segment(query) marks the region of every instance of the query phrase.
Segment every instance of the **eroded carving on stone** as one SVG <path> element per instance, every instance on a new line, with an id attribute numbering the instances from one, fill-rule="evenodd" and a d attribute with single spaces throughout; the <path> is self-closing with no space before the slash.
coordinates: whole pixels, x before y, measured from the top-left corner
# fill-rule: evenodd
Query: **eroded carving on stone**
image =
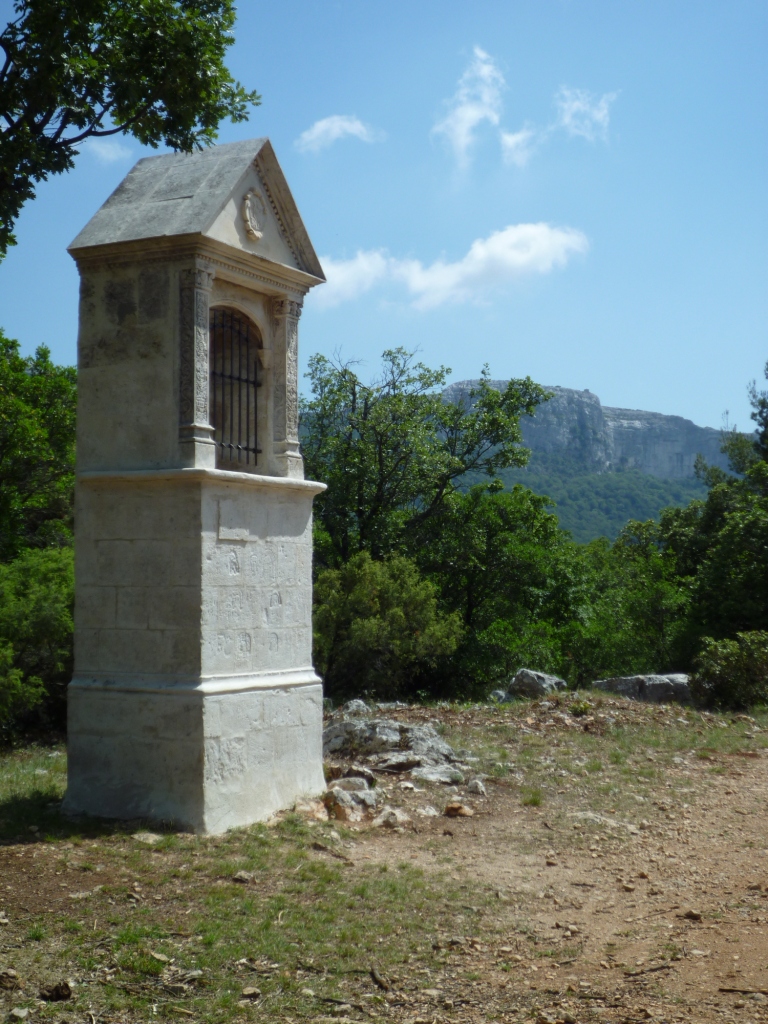
<path id="1" fill-rule="evenodd" d="M 286 358 L 285 371 L 286 381 L 285 386 L 286 396 L 285 401 L 286 439 L 298 441 L 298 329 L 296 320 L 289 319 L 286 325 Z"/>
<path id="2" fill-rule="evenodd" d="M 241 207 L 241 214 L 248 237 L 255 241 L 259 241 L 262 237 L 266 221 L 266 206 L 263 196 L 259 190 L 252 188 L 244 195 Z"/>
<path id="3" fill-rule="evenodd" d="M 203 265 L 181 271 L 180 278 L 179 338 L 180 344 L 180 379 L 179 412 L 180 432 L 183 437 L 195 437 L 202 431 L 206 436 L 210 433 L 208 399 L 209 302 L 213 278 L 213 272 Z"/>
<path id="4" fill-rule="evenodd" d="M 298 442 L 298 322 L 302 309 L 302 303 L 288 298 L 275 298 L 272 302 L 276 341 L 276 353 L 274 377 L 274 440 Z"/>

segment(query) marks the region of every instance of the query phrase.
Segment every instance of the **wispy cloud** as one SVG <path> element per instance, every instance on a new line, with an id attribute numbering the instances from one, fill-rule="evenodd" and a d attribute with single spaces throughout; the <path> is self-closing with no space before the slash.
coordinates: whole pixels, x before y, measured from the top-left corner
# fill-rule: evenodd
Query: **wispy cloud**
<path id="1" fill-rule="evenodd" d="M 562 131 L 573 137 L 578 136 L 590 141 L 607 140 L 611 105 L 619 94 L 615 92 L 606 93 L 598 98 L 586 90 L 562 86 L 554 96 L 557 114 L 554 122 L 541 128 L 527 122 L 518 131 L 510 132 L 500 126 L 503 113 L 503 93 L 506 87 L 505 79 L 493 58 L 477 45 L 471 62 L 460 78 L 455 95 L 448 103 L 448 113 L 432 127 L 432 133 L 444 136 L 450 144 L 459 167 L 465 169 L 470 163 L 472 149 L 477 140 L 479 127 L 485 123 L 497 129 L 504 163 L 524 169 L 538 148 L 555 132 Z"/>
<path id="2" fill-rule="evenodd" d="M 531 126 L 526 126 L 519 131 L 514 133 L 501 130 L 500 137 L 504 162 L 521 168 L 526 166 L 537 146 L 539 133 Z"/>
<path id="3" fill-rule="evenodd" d="M 618 95 L 616 92 L 604 94 L 598 99 L 585 90 L 562 86 L 556 95 L 555 101 L 558 113 L 555 126 L 564 130 L 571 136 L 579 136 L 591 141 L 607 139 L 610 116 L 610 107 Z"/>
<path id="4" fill-rule="evenodd" d="M 459 81 L 456 93 L 450 102 L 447 115 L 432 128 L 433 133 L 445 136 L 452 148 L 459 166 L 466 167 L 469 161 L 471 149 L 476 139 L 476 129 L 484 122 L 498 127 L 502 111 L 502 93 L 505 86 L 504 77 L 488 53 L 476 46 L 473 59 Z"/>
<path id="5" fill-rule="evenodd" d="M 128 159 L 133 155 L 133 149 L 115 139 L 108 139 L 90 138 L 84 144 L 83 148 L 101 163 L 108 164 L 114 163 Z"/>
<path id="6" fill-rule="evenodd" d="M 473 242 L 465 256 L 457 261 L 438 260 L 426 266 L 420 260 L 391 257 L 383 250 L 359 251 L 352 259 L 340 260 L 324 257 L 322 261 L 328 282 L 317 294 L 317 305 L 328 308 L 359 297 L 380 284 L 394 282 L 404 286 L 415 309 L 426 310 L 453 303 L 479 301 L 524 274 L 545 274 L 566 264 L 572 255 L 587 252 L 589 245 L 586 235 L 575 229 L 554 227 L 546 223 L 512 225 Z"/>
<path id="7" fill-rule="evenodd" d="M 348 115 L 333 115 L 317 121 L 297 138 L 294 144 L 299 151 L 315 153 L 330 146 L 338 140 L 348 136 L 354 137 L 368 143 L 383 141 L 384 133 L 374 129 L 364 123 L 356 117 Z"/>

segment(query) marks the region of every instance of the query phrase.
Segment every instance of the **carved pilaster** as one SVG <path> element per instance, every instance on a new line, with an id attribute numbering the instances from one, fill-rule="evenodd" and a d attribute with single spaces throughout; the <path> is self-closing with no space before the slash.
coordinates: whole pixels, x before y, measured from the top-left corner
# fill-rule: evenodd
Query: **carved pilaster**
<path id="1" fill-rule="evenodd" d="M 179 341 L 180 370 L 179 383 L 179 439 L 185 447 L 191 446 L 190 465 L 207 465 L 212 463 L 214 450 L 213 429 L 209 421 L 209 314 L 210 296 L 214 274 L 206 264 L 200 263 L 180 272 Z"/>
<path id="2" fill-rule="evenodd" d="M 303 476 L 303 467 L 300 454 L 298 432 L 298 323 L 303 303 L 287 298 L 274 298 L 272 304 L 274 339 L 273 399 L 273 440 L 276 462 L 285 476 Z"/>

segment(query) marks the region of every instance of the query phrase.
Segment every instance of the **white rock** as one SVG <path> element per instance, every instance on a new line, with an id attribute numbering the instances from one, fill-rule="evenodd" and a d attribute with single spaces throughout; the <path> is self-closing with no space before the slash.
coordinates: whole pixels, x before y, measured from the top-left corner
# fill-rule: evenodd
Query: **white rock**
<path id="1" fill-rule="evenodd" d="M 331 788 L 338 789 L 342 789 L 350 793 L 367 791 L 369 787 L 366 779 L 355 777 L 335 779 Z"/>
<path id="2" fill-rule="evenodd" d="M 346 715 L 365 715 L 370 713 L 370 710 L 367 704 L 363 701 L 359 699 L 353 699 L 344 704 L 339 710 Z"/>
<path id="3" fill-rule="evenodd" d="M 483 782 L 479 779 L 472 779 L 467 786 L 467 792 L 475 795 L 479 795 L 483 797 L 487 797 L 487 792 Z"/>
<path id="4" fill-rule="evenodd" d="M 413 769 L 412 776 L 428 782 L 440 783 L 448 785 L 459 784 L 463 784 L 465 778 L 460 771 L 453 767 L 445 765 L 446 766 L 426 766 Z"/>
<path id="5" fill-rule="evenodd" d="M 145 845 L 154 845 L 158 843 L 163 839 L 162 835 L 150 832 L 139 832 L 132 835 L 133 839 Z"/>
<path id="6" fill-rule="evenodd" d="M 631 699 L 645 702 L 658 703 L 674 702 L 689 703 L 691 699 L 688 674 L 680 673 L 663 675 L 641 675 L 622 677 L 614 677 L 595 681 L 592 685 L 593 689 L 620 694 Z"/>
<path id="7" fill-rule="evenodd" d="M 560 678 L 522 667 L 515 675 L 508 686 L 508 694 L 512 696 L 531 697 L 543 697 L 567 688 L 566 682 Z"/>
<path id="8" fill-rule="evenodd" d="M 394 808 L 389 806 L 385 806 L 377 817 L 373 820 L 372 824 L 376 827 L 389 828 L 395 828 L 408 823 L 411 821 L 410 816 L 399 808 Z"/>
<path id="9" fill-rule="evenodd" d="M 330 816 L 342 821 L 355 822 L 362 820 L 363 813 L 359 805 L 353 800 L 352 795 L 341 789 L 331 789 L 325 794 L 324 802 Z"/>

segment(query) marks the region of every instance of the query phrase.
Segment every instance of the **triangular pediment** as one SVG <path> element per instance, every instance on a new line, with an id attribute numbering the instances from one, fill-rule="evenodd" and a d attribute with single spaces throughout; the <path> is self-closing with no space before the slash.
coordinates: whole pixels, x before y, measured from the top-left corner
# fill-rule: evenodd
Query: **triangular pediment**
<path id="1" fill-rule="evenodd" d="M 306 274 L 317 282 L 326 280 L 285 178 L 268 139 L 258 139 L 212 147 L 192 154 L 171 154 L 140 160 L 68 248 L 76 258 L 85 250 L 155 239 L 187 238 L 191 235 L 200 235 L 273 264 Z"/>

